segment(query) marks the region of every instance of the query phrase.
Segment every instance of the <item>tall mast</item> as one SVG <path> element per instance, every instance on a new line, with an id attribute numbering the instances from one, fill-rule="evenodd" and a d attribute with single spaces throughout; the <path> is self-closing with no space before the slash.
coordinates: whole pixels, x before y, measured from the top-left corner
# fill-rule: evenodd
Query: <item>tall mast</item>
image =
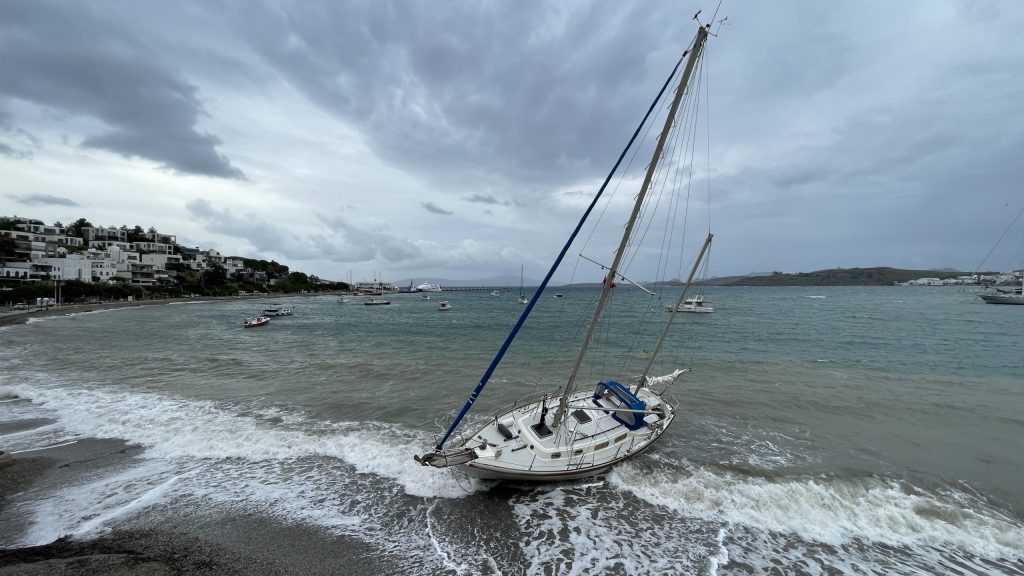
<path id="1" fill-rule="evenodd" d="M 706 27 L 700 26 L 698 31 L 681 79 L 673 100 L 642 185 L 611 265 L 603 282 L 600 295 L 579 352 L 566 384 L 562 392 L 559 407 L 554 416 L 552 427 L 559 426 L 567 405 L 567 396 L 573 388 L 578 372 L 587 352 L 599 319 L 607 302 L 622 259 L 657 167 L 684 94 L 696 63 L 699 59 L 708 33 Z"/>
<path id="2" fill-rule="evenodd" d="M 685 298 L 688 290 L 692 284 L 693 279 L 713 238 L 713 234 L 709 233 L 695 261 L 684 286 L 674 305 L 672 307 L 670 315 L 643 370 L 638 381 L 638 386 L 641 387 L 645 386 L 647 376 L 661 350 L 663 343 L 676 316 L 680 305 L 685 303 Z"/>

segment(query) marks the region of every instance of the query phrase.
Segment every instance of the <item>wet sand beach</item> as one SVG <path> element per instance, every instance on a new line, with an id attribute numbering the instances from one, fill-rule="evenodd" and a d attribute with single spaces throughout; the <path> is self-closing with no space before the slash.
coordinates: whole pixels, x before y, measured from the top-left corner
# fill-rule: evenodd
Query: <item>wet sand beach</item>
<path id="1" fill-rule="evenodd" d="M 129 519 L 131 505 L 124 507 L 124 522 L 117 522 L 114 530 L 92 530 L 82 535 L 65 535 L 45 544 L 21 546 L 27 533 L 32 540 L 34 518 L 46 499 L 99 474 L 112 473 L 141 455 L 143 448 L 114 439 L 85 438 L 63 445 L 0 453 L 0 542 L 16 544 L 0 549 L 0 576 L 27 575 L 134 575 L 155 576 L 167 574 L 228 575 L 256 575 L 397 573 L 401 571 L 374 557 L 374 551 L 364 543 L 328 534 L 320 530 L 245 513 L 213 517 L 186 510 L 175 511 L 170 503 L 156 521 L 143 514 Z M 45 427 L 53 422 L 45 419 L 0 421 L 0 436 Z"/>

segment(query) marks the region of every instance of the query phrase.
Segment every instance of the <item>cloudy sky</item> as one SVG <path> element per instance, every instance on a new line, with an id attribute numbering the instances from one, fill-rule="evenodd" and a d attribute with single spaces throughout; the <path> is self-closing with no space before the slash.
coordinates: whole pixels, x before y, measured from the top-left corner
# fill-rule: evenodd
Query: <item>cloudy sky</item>
<path id="1" fill-rule="evenodd" d="M 693 33 L 693 12 L 713 13 L 714 2 L 391 2 L 376 0 L 341 2 L 67 2 L 4 0 L 0 13 L 0 213 L 67 223 L 82 216 L 99 225 L 155 226 L 181 243 L 280 262 L 328 278 L 477 278 L 525 271 L 539 280 Z M 1024 204 L 1024 2 L 760 2 L 733 0 L 722 6 L 728 24 L 709 42 L 706 60 L 710 141 L 699 163 L 710 167 L 712 229 L 717 233 L 711 275 L 865 266 L 974 269 Z M 1019 226 L 988 259 L 987 269 L 1020 267 L 1024 227 Z M 576 275 L 578 281 L 598 278 L 597 270 Z"/>

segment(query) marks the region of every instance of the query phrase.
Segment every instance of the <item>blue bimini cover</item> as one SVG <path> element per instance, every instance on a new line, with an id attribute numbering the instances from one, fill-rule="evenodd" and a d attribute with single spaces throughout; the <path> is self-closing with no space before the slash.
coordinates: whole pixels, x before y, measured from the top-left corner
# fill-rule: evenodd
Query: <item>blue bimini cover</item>
<path id="1" fill-rule="evenodd" d="M 616 408 L 641 411 L 646 409 L 646 403 L 641 400 L 625 386 L 617 382 L 610 381 L 598 383 L 593 396 L 593 403 L 605 409 Z M 640 412 L 609 411 L 613 418 L 631 430 L 636 430 L 644 426 L 643 418 L 644 414 Z"/>

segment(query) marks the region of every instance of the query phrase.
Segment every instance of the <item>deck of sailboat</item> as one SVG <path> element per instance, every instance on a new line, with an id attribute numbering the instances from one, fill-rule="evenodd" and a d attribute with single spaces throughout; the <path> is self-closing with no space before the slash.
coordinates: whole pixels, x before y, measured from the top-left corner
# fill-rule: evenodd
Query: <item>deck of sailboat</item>
<path id="1" fill-rule="evenodd" d="M 476 448 L 478 458 L 464 466 L 466 473 L 481 478 L 532 480 L 557 478 L 568 479 L 599 474 L 616 463 L 645 449 L 668 427 L 674 417 L 674 407 L 649 390 L 641 389 L 636 395 L 650 404 L 649 408 L 660 407 L 664 415 L 636 414 L 650 423 L 632 431 L 614 418 L 613 412 L 601 408 L 617 408 L 606 399 L 598 399 L 596 404 L 590 391 L 573 393 L 568 399 L 568 411 L 562 425 L 553 431 L 537 426 L 545 407 L 550 414 L 558 410 L 559 398 L 551 398 L 515 408 L 497 416 L 466 440 L 462 446 Z M 499 425 L 503 426 L 510 437 L 506 437 Z"/>

